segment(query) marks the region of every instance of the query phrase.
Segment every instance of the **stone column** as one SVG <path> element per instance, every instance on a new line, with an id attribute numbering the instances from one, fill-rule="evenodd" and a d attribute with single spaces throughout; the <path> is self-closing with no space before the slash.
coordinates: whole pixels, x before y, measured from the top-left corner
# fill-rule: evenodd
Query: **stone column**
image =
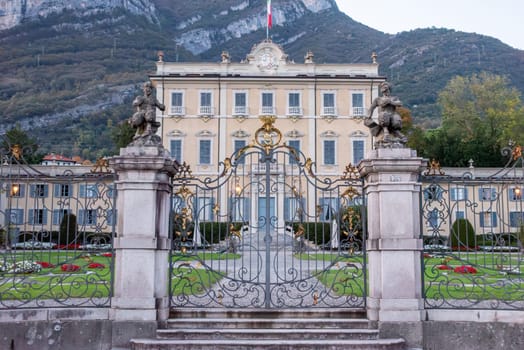
<path id="1" fill-rule="evenodd" d="M 111 301 L 111 313 L 113 321 L 113 345 L 127 345 L 130 338 L 145 336 L 151 337 L 155 335 L 158 323 L 167 320 L 169 313 L 169 266 L 168 261 L 169 257 L 170 241 L 168 232 L 171 188 L 170 179 L 176 170 L 173 161 L 166 155 L 162 146 L 128 147 L 120 150 L 120 155 L 110 159 L 110 164 L 119 176 L 116 183 L 117 197 L 116 205 L 118 222 L 117 235 L 114 240 L 115 264 L 113 297 Z"/>
<path id="2" fill-rule="evenodd" d="M 368 274 L 369 284 L 367 302 L 368 318 L 378 324 L 382 336 L 403 336 L 412 348 L 422 347 L 422 321 L 423 311 L 421 257 L 423 246 L 420 236 L 420 195 L 421 185 L 418 180 L 419 174 L 425 167 L 426 162 L 421 158 L 416 157 L 416 152 L 407 148 L 379 148 L 372 151 L 359 165 L 359 172 L 365 180 L 364 188 L 367 198 L 367 232 Z"/>

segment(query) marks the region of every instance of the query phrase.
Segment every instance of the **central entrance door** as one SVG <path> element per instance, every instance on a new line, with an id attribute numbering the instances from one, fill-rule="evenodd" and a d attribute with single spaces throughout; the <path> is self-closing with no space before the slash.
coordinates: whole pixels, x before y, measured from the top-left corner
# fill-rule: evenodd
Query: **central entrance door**
<path id="1" fill-rule="evenodd" d="M 347 167 L 345 173 L 337 176 L 322 177 L 315 174 L 315 163 L 296 149 L 281 142 L 282 134 L 273 126 L 274 118 L 267 117 L 262 127 L 256 131 L 254 143 L 239 150 L 222 162 L 218 176 L 193 176 L 189 165 L 183 164 L 173 182 L 173 217 L 170 224 L 173 244 L 170 256 L 170 291 L 172 307 L 306 308 L 313 307 L 365 307 L 366 288 L 364 230 L 361 217 L 364 202 L 361 194 L 361 180 Z"/>
<path id="2" fill-rule="evenodd" d="M 269 197 L 265 196 L 267 197 L 259 197 L 258 200 L 258 218 L 270 218 L 275 217 L 276 213 L 275 208 L 275 198 L 273 197 Z M 265 230 L 267 225 L 268 225 L 267 221 L 264 220 L 259 228 L 259 229 L 264 230 Z"/>

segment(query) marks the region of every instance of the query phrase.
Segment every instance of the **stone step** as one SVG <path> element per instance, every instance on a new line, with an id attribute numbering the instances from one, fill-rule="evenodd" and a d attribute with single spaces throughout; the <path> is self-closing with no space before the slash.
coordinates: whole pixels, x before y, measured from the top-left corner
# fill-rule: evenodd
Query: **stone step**
<path id="1" fill-rule="evenodd" d="M 351 340 L 250 340 L 241 339 L 225 340 L 189 340 L 157 339 L 153 340 L 147 339 L 135 339 L 131 341 L 131 350 L 358 350 L 406 350 L 406 345 L 404 339 Z"/>
<path id="2" fill-rule="evenodd" d="M 323 339 L 336 340 L 342 339 L 345 340 L 369 340 L 378 339 L 378 330 L 366 329 L 275 329 L 227 329 L 223 328 L 211 329 L 200 329 L 163 329 L 157 331 L 157 337 L 163 339 L 194 340 L 204 340 L 208 339 L 231 340 L 235 339 L 252 340 L 280 339 L 293 340 L 319 340 Z"/>
<path id="3" fill-rule="evenodd" d="M 221 318 L 228 319 L 251 318 L 268 318 L 272 319 L 281 318 L 358 318 L 366 318 L 366 311 L 363 309 L 333 308 L 327 309 L 322 308 L 312 309 L 257 309 L 241 308 L 237 309 L 215 308 L 195 308 L 191 309 L 185 308 L 172 308 L 170 314 L 170 319 L 187 318 Z"/>
<path id="4" fill-rule="evenodd" d="M 364 310 L 330 309 L 272 310 L 261 309 L 174 309 L 171 313 L 172 318 L 167 321 L 167 328 L 158 330 L 156 339 L 132 339 L 131 350 L 299 350 L 406 350 L 406 342 L 401 338 L 380 339 L 378 330 L 369 328 L 371 324 L 367 319 Z"/>
<path id="5" fill-rule="evenodd" d="M 245 318 L 233 319 L 211 318 L 182 318 L 178 319 L 169 319 L 167 322 L 167 328 L 172 329 L 232 329 L 320 329 L 365 329 L 369 328 L 369 323 L 367 319 L 337 318 L 277 318 L 273 319 L 267 318 Z"/>

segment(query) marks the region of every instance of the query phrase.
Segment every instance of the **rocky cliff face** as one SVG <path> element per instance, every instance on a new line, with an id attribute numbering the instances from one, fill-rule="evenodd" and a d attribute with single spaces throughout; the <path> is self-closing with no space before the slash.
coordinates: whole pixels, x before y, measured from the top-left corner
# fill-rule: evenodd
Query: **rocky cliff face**
<path id="1" fill-rule="evenodd" d="M 225 26 L 218 28 L 209 27 L 208 17 L 204 17 L 196 15 L 183 21 L 178 24 L 177 29 L 181 32 L 176 40 L 177 44 L 182 46 L 196 56 L 208 50 L 213 46 L 254 32 L 266 27 L 266 12 L 253 11 L 253 7 L 249 0 L 242 0 L 226 9 L 221 9 L 219 13 L 215 13 L 211 14 L 215 21 L 220 21 L 221 16 L 224 20 Z M 309 13 L 316 13 L 332 9 L 338 9 L 334 0 L 302 0 L 298 1 L 282 0 L 284 1 L 273 2 L 272 13 L 274 25 L 284 26 L 298 20 Z"/>
<path id="2" fill-rule="evenodd" d="M 110 11 L 116 8 L 124 8 L 133 13 L 146 16 L 152 22 L 157 22 L 156 9 L 152 0 L 0 0 L 0 30 L 8 29 L 13 27 L 24 21 L 37 19 L 40 17 L 46 17 L 51 14 L 59 13 L 65 10 L 74 10 L 79 16 L 84 15 L 90 15 L 94 13 Z"/>

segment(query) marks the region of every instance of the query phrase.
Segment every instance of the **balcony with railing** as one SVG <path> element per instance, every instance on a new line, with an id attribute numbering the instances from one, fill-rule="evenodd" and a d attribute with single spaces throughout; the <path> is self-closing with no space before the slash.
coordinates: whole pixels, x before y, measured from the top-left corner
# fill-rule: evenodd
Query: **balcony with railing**
<path id="1" fill-rule="evenodd" d="M 181 116 L 185 115 L 185 107 L 181 106 L 171 106 L 169 111 L 169 115 L 176 116 Z"/>
<path id="2" fill-rule="evenodd" d="M 287 109 L 287 116 L 303 116 L 303 110 L 301 107 L 295 106 L 289 106 Z"/>
<path id="3" fill-rule="evenodd" d="M 284 164 L 280 163 L 271 163 L 267 165 L 266 163 L 253 163 L 255 164 L 251 164 L 251 169 L 250 174 L 257 175 L 262 175 L 266 173 L 267 166 L 269 166 L 269 172 L 270 174 L 279 175 L 284 175 L 284 171 L 285 169 Z"/>
<path id="4" fill-rule="evenodd" d="M 213 116 L 214 114 L 214 107 L 210 106 L 199 106 L 198 113 L 198 115 L 203 116 Z"/>
<path id="5" fill-rule="evenodd" d="M 275 107 L 271 106 L 262 106 L 260 110 L 260 115 L 276 115 L 276 111 Z"/>
<path id="6" fill-rule="evenodd" d="M 249 108 L 246 106 L 234 106 L 233 108 L 232 115 L 235 116 L 247 116 L 249 113 Z"/>
<path id="7" fill-rule="evenodd" d="M 351 116 L 354 117 L 365 117 L 367 114 L 367 110 L 363 107 L 352 107 L 351 112 Z"/>
<path id="8" fill-rule="evenodd" d="M 333 117 L 338 115 L 336 107 L 332 106 L 323 106 L 321 112 L 321 116 L 329 116 Z"/>

